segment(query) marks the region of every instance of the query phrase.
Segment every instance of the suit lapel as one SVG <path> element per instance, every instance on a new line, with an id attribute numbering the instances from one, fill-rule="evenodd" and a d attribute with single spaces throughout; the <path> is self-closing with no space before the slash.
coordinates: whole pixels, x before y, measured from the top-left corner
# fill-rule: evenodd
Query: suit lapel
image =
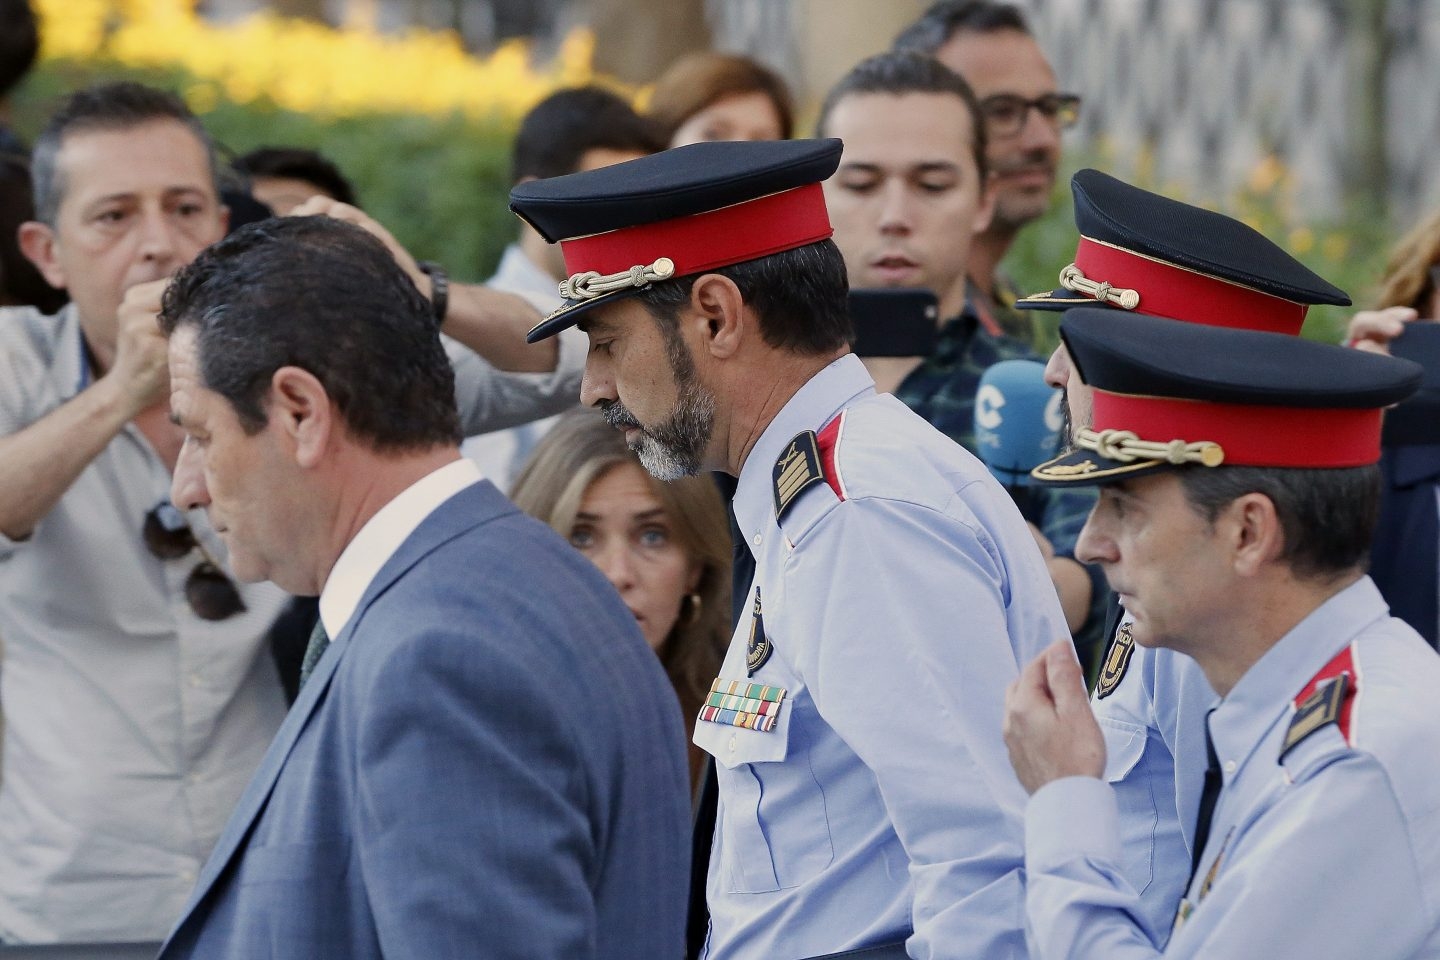
<path id="1" fill-rule="evenodd" d="M 290 753 L 328 687 L 367 608 L 405 572 L 445 542 L 516 508 L 486 481 L 465 488 L 433 511 L 385 564 L 365 592 L 349 622 L 324 653 L 296 699 L 229 820 L 199 878 L 181 917 L 187 919 L 203 900 L 243 844 L 266 803 Z"/>

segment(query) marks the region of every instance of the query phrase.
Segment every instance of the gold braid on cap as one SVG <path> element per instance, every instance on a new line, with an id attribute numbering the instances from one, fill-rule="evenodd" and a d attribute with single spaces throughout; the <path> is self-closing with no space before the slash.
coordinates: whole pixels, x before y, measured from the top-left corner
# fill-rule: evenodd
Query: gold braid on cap
<path id="1" fill-rule="evenodd" d="M 1083 427 L 1074 441 L 1078 447 L 1092 450 L 1102 457 L 1123 463 L 1129 463 L 1140 460 L 1162 460 L 1175 465 L 1198 463 L 1208 467 L 1220 466 L 1224 460 L 1224 449 L 1217 443 L 1210 441 L 1187 442 L 1180 439 L 1164 442 L 1144 441 L 1131 431 L 1108 429 L 1097 432 Z"/>
<path id="2" fill-rule="evenodd" d="M 559 283 L 559 295 L 568 300 L 589 300 L 617 291 L 646 286 L 656 281 L 668 279 L 674 275 L 675 265 L 672 260 L 662 256 L 650 265 L 636 265 L 625 271 L 605 276 L 593 271 L 578 273 Z"/>
<path id="3" fill-rule="evenodd" d="M 1059 282 L 1064 289 L 1090 297 L 1101 302 L 1107 302 L 1128 310 L 1134 310 L 1139 305 L 1140 295 L 1135 289 L 1115 288 L 1107 281 L 1098 282 L 1087 278 L 1075 264 L 1071 263 L 1062 270 L 1059 277 Z"/>

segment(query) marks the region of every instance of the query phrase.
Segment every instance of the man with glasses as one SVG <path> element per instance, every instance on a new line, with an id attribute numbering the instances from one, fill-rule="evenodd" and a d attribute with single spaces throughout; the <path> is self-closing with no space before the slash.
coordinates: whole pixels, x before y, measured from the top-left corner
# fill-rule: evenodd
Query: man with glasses
<path id="1" fill-rule="evenodd" d="M 1024 339 L 1032 338 L 1033 328 L 1027 315 L 1011 306 L 1020 294 L 998 268 L 1022 227 L 1043 215 L 1050 204 L 1060 157 L 1060 133 L 1078 120 L 1080 97 L 1058 90 L 1055 74 L 1019 9 L 1009 5 L 978 0 L 941 0 L 896 38 L 895 49 L 931 55 L 962 76 L 976 93 L 986 125 L 988 165 L 994 182 L 994 212 L 988 227 L 976 235 L 970 251 L 968 271 L 972 304 L 987 328 Z"/>
<path id="2" fill-rule="evenodd" d="M 233 584 L 218 530 L 168 504 L 168 490 L 183 436 L 167 412 L 166 344 L 155 318 L 166 279 L 224 234 L 228 215 L 216 192 L 213 153 L 201 124 L 175 96 L 134 83 L 81 90 L 62 104 L 36 142 L 33 158 L 36 218 L 20 227 L 20 247 L 52 286 L 67 289 L 72 303 L 52 318 L 26 307 L 0 312 L 0 630 L 6 644 L 1 696 L 7 721 L 0 781 L 0 942 L 158 941 L 177 917 L 204 861 L 285 713 L 285 701 L 264 640 L 286 596 L 270 584 Z M 491 368 L 462 349 L 452 354 L 464 420 L 508 424 L 483 383 Z M 457 319 L 453 295 L 446 331 Z"/>

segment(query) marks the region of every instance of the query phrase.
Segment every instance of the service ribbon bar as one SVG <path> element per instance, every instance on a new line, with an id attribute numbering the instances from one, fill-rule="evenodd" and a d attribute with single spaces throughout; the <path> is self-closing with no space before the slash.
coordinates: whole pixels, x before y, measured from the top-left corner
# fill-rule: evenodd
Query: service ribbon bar
<path id="1" fill-rule="evenodd" d="M 783 688 L 737 680 L 718 678 L 712 684 L 711 691 L 699 715 L 699 720 L 766 732 L 772 731 L 786 693 Z"/>

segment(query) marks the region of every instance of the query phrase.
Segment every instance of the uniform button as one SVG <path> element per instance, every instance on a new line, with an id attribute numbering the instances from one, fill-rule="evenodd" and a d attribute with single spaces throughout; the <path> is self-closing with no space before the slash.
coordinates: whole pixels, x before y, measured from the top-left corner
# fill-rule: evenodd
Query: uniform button
<path id="1" fill-rule="evenodd" d="M 752 541 L 755 546 L 760 546 L 762 542 L 762 537 L 760 533 L 756 533 L 753 537 Z"/>
<path id="2" fill-rule="evenodd" d="M 728 750 L 733 753 L 736 749 L 737 745 L 737 739 L 733 734 L 728 743 Z"/>
<path id="3" fill-rule="evenodd" d="M 194 870 L 190 869 L 185 869 L 180 871 L 179 876 L 184 882 L 193 883 L 196 878 L 196 874 Z"/>
<path id="4" fill-rule="evenodd" d="M 189 687 L 199 687 L 202 683 L 201 677 L 197 674 L 192 673 L 188 676 L 187 680 Z"/>
<path id="5" fill-rule="evenodd" d="M 1233 760 L 1225 761 L 1224 767 L 1225 773 L 1234 773 L 1237 767 L 1237 763 Z"/>

